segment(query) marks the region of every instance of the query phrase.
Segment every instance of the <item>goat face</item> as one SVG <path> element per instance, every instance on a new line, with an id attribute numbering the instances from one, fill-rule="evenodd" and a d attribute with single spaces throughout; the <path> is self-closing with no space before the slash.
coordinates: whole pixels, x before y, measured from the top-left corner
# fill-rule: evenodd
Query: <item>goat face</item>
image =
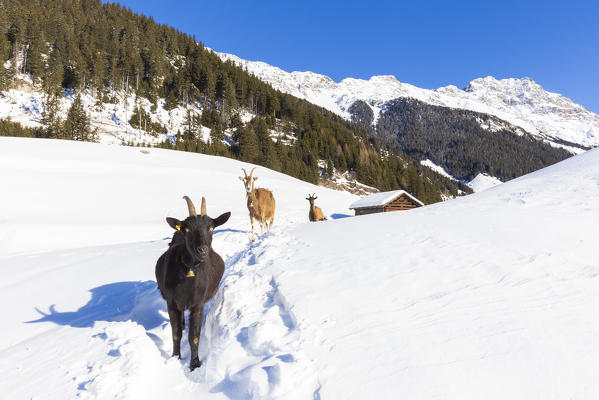
<path id="1" fill-rule="evenodd" d="M 191 256 L 195 263 L 200 263 L 204 262 L 210 253 L 212 241 L 213 232 L 215 228 L 225 223 L 230 218 L 231 212 L 227 212 L 214 219 L 204 215 L 198 216 L 191 216 L 182 221 L 171 217 L 167 217 L 167 223 L 173 228 L 182 232 L 187 252 Z"/>
<path id="2" fill-rule="evenodd" d="M 310 206 L 314 206 L 314 202 L 317 198 L 318 197 L 314 195 L 316 194 L 311 194 L 313 195 L 307 195 L 309 196 L 305 199 L 309 201 L 310 205 Z"/>
<path id="3" fill-rule="evenodd" d="M 249 175 L 248 175 L 246 171 L 242 168 L 243 171 L 245 176 L 243 177 L 239 176 L 239 178 L 244 184 L 245 189 L 246 191 L 246 195 L 249 195 L 254 189 L 254 183 L 258 178 L 259 177 L 254 177 L 252 176 L 254 171 L 256 167 L 254 167 L 251 171 Z"/>

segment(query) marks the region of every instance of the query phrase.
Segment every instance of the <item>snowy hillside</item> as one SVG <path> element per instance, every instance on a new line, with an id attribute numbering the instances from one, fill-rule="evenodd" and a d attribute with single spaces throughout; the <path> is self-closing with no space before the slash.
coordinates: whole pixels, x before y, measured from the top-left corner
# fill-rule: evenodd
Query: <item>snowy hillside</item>
<path id="1" fill-rule="evenodd" d="M 259 185 L 273 189 L 278 204 L 273 231 L 253 243 L 248 242 L 248 221 L 242 184 L 237 178 L 243 163 L 228 159 L 153 149 L 147 155 L 138 148 L 52 140 L 0 138 L 0 169 L 5 189 L 0 199 L 0 301 L 3 306 L 3 328 L 0 333 L 0 393 L 7 399 L 121 398 L 330 399 L 458 398 L 463 399 L 589 399 L 599 397 L 595 374 L 599 366 L 599 265 L 599 150 L 593 150 L 480 193 L 409 211 L 346 218 L 355 196 L 318 187 L 258 167 Z M 226 261 L 226 272 L 215 299 L 208 306 L 200 343 L 200 356 L 205 365 L 191 374 L 188 369 L 189 350 L 184 339 L 182 360 L 170 358 L 171 342 L 165 305 L 154 283 L 154 264 L 173 234 L 163 217 L 187 215 L 182 195 L 206 196 L 209 216 L 232 210 L 231 220 L 215 231 L 213 246 Z M 330 218 L 329 222 L 307 223 L 307 192 L 317 192 L 317 203 Z"/>
<path id="2" fill-rule="evenodd" d="M 242 167 L 248 169 L 251 165 L 231 159 L 151 148 L 102 145 L 50 139 L 30 140 L 11 138 L 0 138 L 0 169 L 4 182 L 10 184 L 1 200 L 0 221 L 10 227 L 0 238 L 0 253 L 47 250 L 126 242 L 132 240 L 156 240 L 170 234 L 170 229 L 163 218 L 171 214 L 183 215 L 187 207 L 181 196 L 187 194 L 194 200 L 206 195 L 209 210 L 225 208 L 233 213 L 229 224 L 234 225 L 249 222 L 242 183 L 238 179 Z M 305 199 L 307 192 L 326 192 L 331 194 L 322 198 L 324 212 L 349 213 L 348 205 L 357 197 L 348 193 L 322 188 L 258 166 L 255 175 L 259 177 L 256 187 L 268 187 L 278 194 L 277 223 L 289 224 L 307 219 L 309 204 Z"/>
<path id="3" fill-rule="evenodd" d="M 523 129 L 536 136 L 558 145 L 563 140 L 587 147 L 599 146 L 599 115 L 595 114 L 560 94 L 548 92 L 530 78 L 498 80 L 490 76 L 472 80 L 463 91 L 452 85 L 432 90 L 419 88 L 409 84 L 400 82 L 393 76 L 374 76 L 367 80 L 348 78 L 336 83 L 328 77 L 311 72 L 287 72 L 262 62 L 247 61 L 231 54 L 217 53 L 223 60 L 230 60 L 279 90 L 307 100 L 347 118 L 351 117 L 348 108 L 357 100 L 363 100 L 372 107 L 376 121 L 386 102 L 399 97 L 411 97 L 433 105 L 464 109 L 493 115 Z M 581 149 L 566 147 L 571 151 L 579 153 Z"/>
<path id="4" fill-rule="evenodd" d="M 479 192 L 495 186 L 502 183 L 499 179 L 498 179 L 489 175 L 480 173 L 471 181 L 466 184 L 475 192 Z"/>
<path id="5" fill-rule="evenodd" d="M 100 142 L 108 144 L 134 143 L 151 145 L 155 144 L 184 131 L 184 126 L 187 110 L 184 106 L 180 106 L 168 111 L 164 109 L 164 99 L 157 100 L 157 107 L 153 111 L 151 102 L 147 98 L 137 97 L 133 94 L 120 91 L 113 91 L 108 102 L 99 101 L 88 89 L 81 93 L 83 105 L 90 118 L 91 129 L 98 131 Z M 7 119 L 27 127 L 41 127 L 45 103 L 45 97 L 39 86 L 33 86 L 28 76 L 21 74 L 18 87 L 0 93 L 0 119 Z M 60 97 L 60 110 L 61 118 L 65 119 L 68 110 L 74 99 L 73 93 L 67 91 L 64 97 Z M 131 117 L 136 110 L 142 110 L 150 116 L 145 126 L 134 126 L 130 124 Z M 148 133 L 149 129 L 145 129 L 152 123 L 159 124 L 165 129 L 160 132 Z M 201 126 L 201 134 L 204 141 L 210 141 L 210 129 L 205 127 Z M 201 115 L 202 109 L 196 106 L 188 107 L 194 115 Z M 242 118 L 246 123 L 253 116 L 242 113 Z"/>
<path id="6" fill-rule="evenodd" d="M 475 178 L 468 182 L 469 181 L 463 182 L 474 191 L 472 192 L 479 192 L 495 186 L 502 183 L 498 178 L 491 176 L 487 174 L 479 173 Z M 431 169 L 439 174 L 455 181 L 459 181 L 458 179 L 451 175 L 446 171 L 442 167 L 435 164 L 430 160 L 426 159 L 421 161 L 421 165 L 425 166 Z"/>

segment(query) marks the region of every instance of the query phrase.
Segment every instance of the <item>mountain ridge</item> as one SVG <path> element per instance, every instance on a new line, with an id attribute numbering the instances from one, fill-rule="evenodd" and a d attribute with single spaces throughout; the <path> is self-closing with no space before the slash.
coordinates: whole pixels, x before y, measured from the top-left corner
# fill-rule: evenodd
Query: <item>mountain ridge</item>
<path id="1" fill-rule="evenodd" d="M 589 148 L 599 146 L 599 116 L 561 94 L 547 91 L 530 77 L 498 79 L 489 76 L 473 79 L 462 90 L 453 84 L 435 89 L 422 89 L 408 83 L 402 83 L 394 75 L 375 75 L 366 80 L 348 77 L 336 82 L 328 76 L 308 71 L 299 71 L 287 72 L 279 68 L 260 61 L 249 61 L 228 53 L 215 52 L 223 61 L 230 61 L 240 66 L 258 78 L 269 83 L 277 89 L 309 101 L 348 119 L 352 118 L 348 108 L 357 100 L 365 101 L 373 110 L 375 124 L 385 103 L 401 97 L 411 97 L 432 105 L 469 110 L 493 115 L 523 129 L 539 139 L 558 147 L 564 147 L 570 152 L 576 154 Z"/>

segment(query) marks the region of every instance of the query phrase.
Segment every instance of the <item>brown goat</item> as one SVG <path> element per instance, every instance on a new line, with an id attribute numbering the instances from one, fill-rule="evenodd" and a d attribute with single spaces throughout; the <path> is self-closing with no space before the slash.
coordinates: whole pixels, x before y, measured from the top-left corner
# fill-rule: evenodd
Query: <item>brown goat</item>
<path id="1" fill-rule="evenodd" d="M 320 208 L 314 205 L 314 201 L 318 198 L 313 193 L 312 195 L 308 195 L 307 199 L 310 203 L 309 220 L 312 222 L 322 221 L 326 221 L 327 219 Z"/>
<path id="2" fill-rule="evenodd" d="M 252 176 L 256 167 L 254 167 L 248 175 L 245 169 L 242 169 L 246 177 L 238 177 L 244 184 L 246 192 L 247 203 L 252 229 L 251 241 L 255 241 L 254 230 L 254 220 L 259 222 L 261 230 L 261 235 L 266 231 L 270 230 L 274 220 L 275 208 L 275 200 L 271 191 L 263 188 L 254 189 L 254 183 L 258 178 Z"/>

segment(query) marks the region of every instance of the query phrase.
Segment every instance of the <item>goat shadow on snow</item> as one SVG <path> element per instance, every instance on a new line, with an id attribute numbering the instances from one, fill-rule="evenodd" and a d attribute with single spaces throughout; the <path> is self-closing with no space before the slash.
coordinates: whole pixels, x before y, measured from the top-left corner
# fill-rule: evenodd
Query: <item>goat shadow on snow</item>
<path id="1" fill-rule="evenodd" d="M 225 232 L 230 233 L 248 233 L 251 231 L 245 230 L 234 229 L 228 228 L 224 228 L 226 229 L 218 229 L 214 230 L 214 234 L 223 233 Z"/>
<path id="2" fill-rule="evenodd" d="M 91 299 L 76 311 L 58 311 L 53 303 L 45 313 L 36 306 L 35 310 L 42 316 L 38 319 L 24 322 L 29 323 L 51 322 L 60 325 L 66 325 L 79 328 L 92 327 L 97 321 L 118 322 L 130 320 L 142 326 L 147 330 L 155 328 L 168 321 L 159 311 L 166 313 L 166 305 L 159 292 L 155 281 L 125 281 L 111 283 L 91 289 Z"/>
<path id="3" fill-rule="evenodd" d="M 124 281 L 106 284 L 89 290 L 92 296 L 90 300 L 76 311 L 58 311 L 55 304 L 51 305 L 46 313 L 37 307 L 35 309 L 41 316 L 38 320 L 25 321 L 25 323 L 33 323 L 50 322 L 58 325 L 69 326 L 77 328 L 88 328 L 93 326 L 96 321 L 115 322 L 131 321 L 143 326 L 146 331 L 146 335 L 152 339 L 165 359 L 170 358 L 170 354 L 165 352 L 163 340 L 151 330 L 169 322 L 165 301 L 161 296 L 155 281 Z M 205 304 L 205 314 L 206 316 L 212 304 L 212 300 Z"/>
<path id="4" fill-rule="evenodd" d="M 352 215 L 338 213 L 334 213 L 330 215 L 331 220 L 332 219 L 339 219 L 352 217 Z"/>

